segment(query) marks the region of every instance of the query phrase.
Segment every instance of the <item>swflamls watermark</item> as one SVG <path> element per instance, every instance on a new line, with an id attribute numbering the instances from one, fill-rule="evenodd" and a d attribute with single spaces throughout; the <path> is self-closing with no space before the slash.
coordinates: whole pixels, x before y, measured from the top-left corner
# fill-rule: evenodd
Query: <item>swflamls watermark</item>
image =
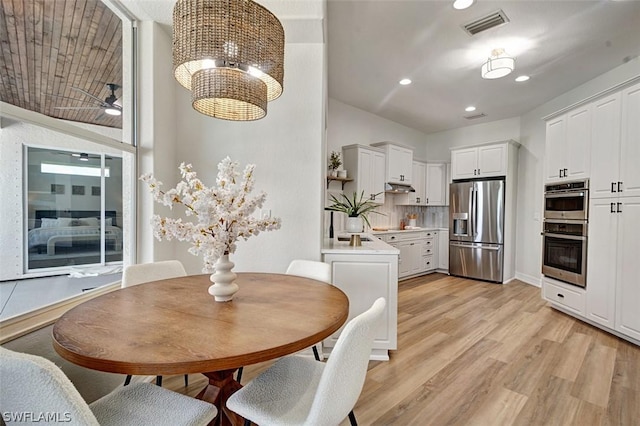
<path id="1" fill-rule="evenodd" d="M 64 423 L 71 422 L 72 418 L 70 412 L 28 412 L 30 411 L 18 412 L 5 411 L 1 413 L 3 421 L 7 422 L 24 423 L 30 422 L 31 423 L 43 422 L 52 423 Z"/>

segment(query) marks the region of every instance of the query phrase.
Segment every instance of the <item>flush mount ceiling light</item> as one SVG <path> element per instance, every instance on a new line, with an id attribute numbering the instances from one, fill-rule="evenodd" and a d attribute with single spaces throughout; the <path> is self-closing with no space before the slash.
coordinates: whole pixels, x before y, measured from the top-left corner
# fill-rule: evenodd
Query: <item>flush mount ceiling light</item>
<path id="1" fill-rule="evenodd" d="M 405 78 L 399 81 L 400 86 L 401 85 L 408 85 L 412 83 L 412 80 L 408 79 L 409 78 Z"/>
<path id="2" fill-rule="evenodd" d="M 173 11 L 173 56 L 174 76 L 181 85 L 192 92 L 192 107 L 203 114 L 221 119 L 241 121 L 256 120 L 266 116 L 267 102 L 277 99 L 283 92 L 284 58 L 284 31 L 281 23 L 272 13 L 262 6 L 250 0 L 178 0 Z"/>
<path id="3" fill-rule="evenodd" d="M 482 78 L 489 79 L 495 79 L 503 77 L 507 75 L 513 71 L 515 67 L 515 58 L 512 57 L 505 53 L 504 49 L 494 49 L 491 55 L 482 66 L 481 72 Z"/>
<path id="4" fill-rule="evenodd" d="M 462 10 L 467 8 L 471 6 L 475 1 L 476 0 L 455 0 L 453 4 L 453 7 L 458 10 Z"/>
<path id="5" fill-rule="evenodd" d="M 530 77 L 526 75 L 522 75 L 515 78 L 516 83 L 517 82 L 524 82 L 530 79 Z"/>

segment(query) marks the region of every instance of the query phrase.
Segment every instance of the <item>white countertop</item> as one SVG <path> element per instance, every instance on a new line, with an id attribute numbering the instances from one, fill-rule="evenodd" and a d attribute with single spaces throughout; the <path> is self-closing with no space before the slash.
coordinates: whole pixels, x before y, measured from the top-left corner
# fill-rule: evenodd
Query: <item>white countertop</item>
<path id="1" fill-rule="evenodd" d="M 391 229 L 384 231 L 372 231 L 370 232 L 374 235 L 381 235 L 391 233 L 403 233 L 410 232 L 433 231 L 447 231 L 448 233 L 448 228 L 430 228 L 424 227 L 426 228 L 404 229 L 405 230 L 396 229 Z"/>
<path id="2" fill-rule="evenodd" d="M 370 233 L 362 233 L 360 238 L 367 238 L 372 241 L 362 241 L 362 245 L 353 247 L 349 245 L 349 240 L 339 242 L 338 237 L 344 237 L 349 238 L 350 234 L 344 233 L 337 233 L 335 238 L 331 239 L 327 238 L 324 239 L 321 253 L 326 254 L 356 254 L 393 255 L 399 255 L 399 250 L 386 243 L 372 234 Z"/>

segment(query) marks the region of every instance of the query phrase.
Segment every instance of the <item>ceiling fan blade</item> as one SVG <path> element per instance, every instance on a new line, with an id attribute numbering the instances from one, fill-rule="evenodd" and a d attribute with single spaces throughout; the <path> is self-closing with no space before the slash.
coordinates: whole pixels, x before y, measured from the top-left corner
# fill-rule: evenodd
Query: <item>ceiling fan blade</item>
<path id="1" fill-rule="evenodd" d="M 104 104 L 104 100 L 97 97 L 82 89 L 75 87 L 70 87 L 74 90 L 78 91 L 93 99 L 101 103 L 99 104 Z"/>
<path id="2" fill-rule="evenodd" d="M 67 110 L 101 110 L 104 108 L 102 107 L 54 107 L 54 109 Z"/>

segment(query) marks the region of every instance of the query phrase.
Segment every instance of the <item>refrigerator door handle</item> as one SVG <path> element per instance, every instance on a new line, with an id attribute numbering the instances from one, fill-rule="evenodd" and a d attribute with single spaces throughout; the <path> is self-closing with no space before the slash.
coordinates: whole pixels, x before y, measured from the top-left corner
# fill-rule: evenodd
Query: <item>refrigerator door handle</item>
<path id="1" fill-rule="evenodd" d="M 477 228 L 478 228 L 477 224 L 478 216 L 477 211 L 478 205 L 477 200 L 478 192 L 474 187 L 473 196 L 473 238 L 477 237 Z"/>
<path id="2" fill-rule="evenodd" d="M 469 190 L 469 229 L 468 233 L 472 238 L 475 234 L 475 213 L 474 196 L 473 198 L 474 192 L 474 187 L 473 184 Z"/>
<path id="3" fill-rule="evenodd" d="M 496 251 L 500 250 L 501 246 L 489 245 L 491 246 L 486 245 L 470 243 L 449 242 L 451 246 L 467 248 L 487 250 Z"/>

